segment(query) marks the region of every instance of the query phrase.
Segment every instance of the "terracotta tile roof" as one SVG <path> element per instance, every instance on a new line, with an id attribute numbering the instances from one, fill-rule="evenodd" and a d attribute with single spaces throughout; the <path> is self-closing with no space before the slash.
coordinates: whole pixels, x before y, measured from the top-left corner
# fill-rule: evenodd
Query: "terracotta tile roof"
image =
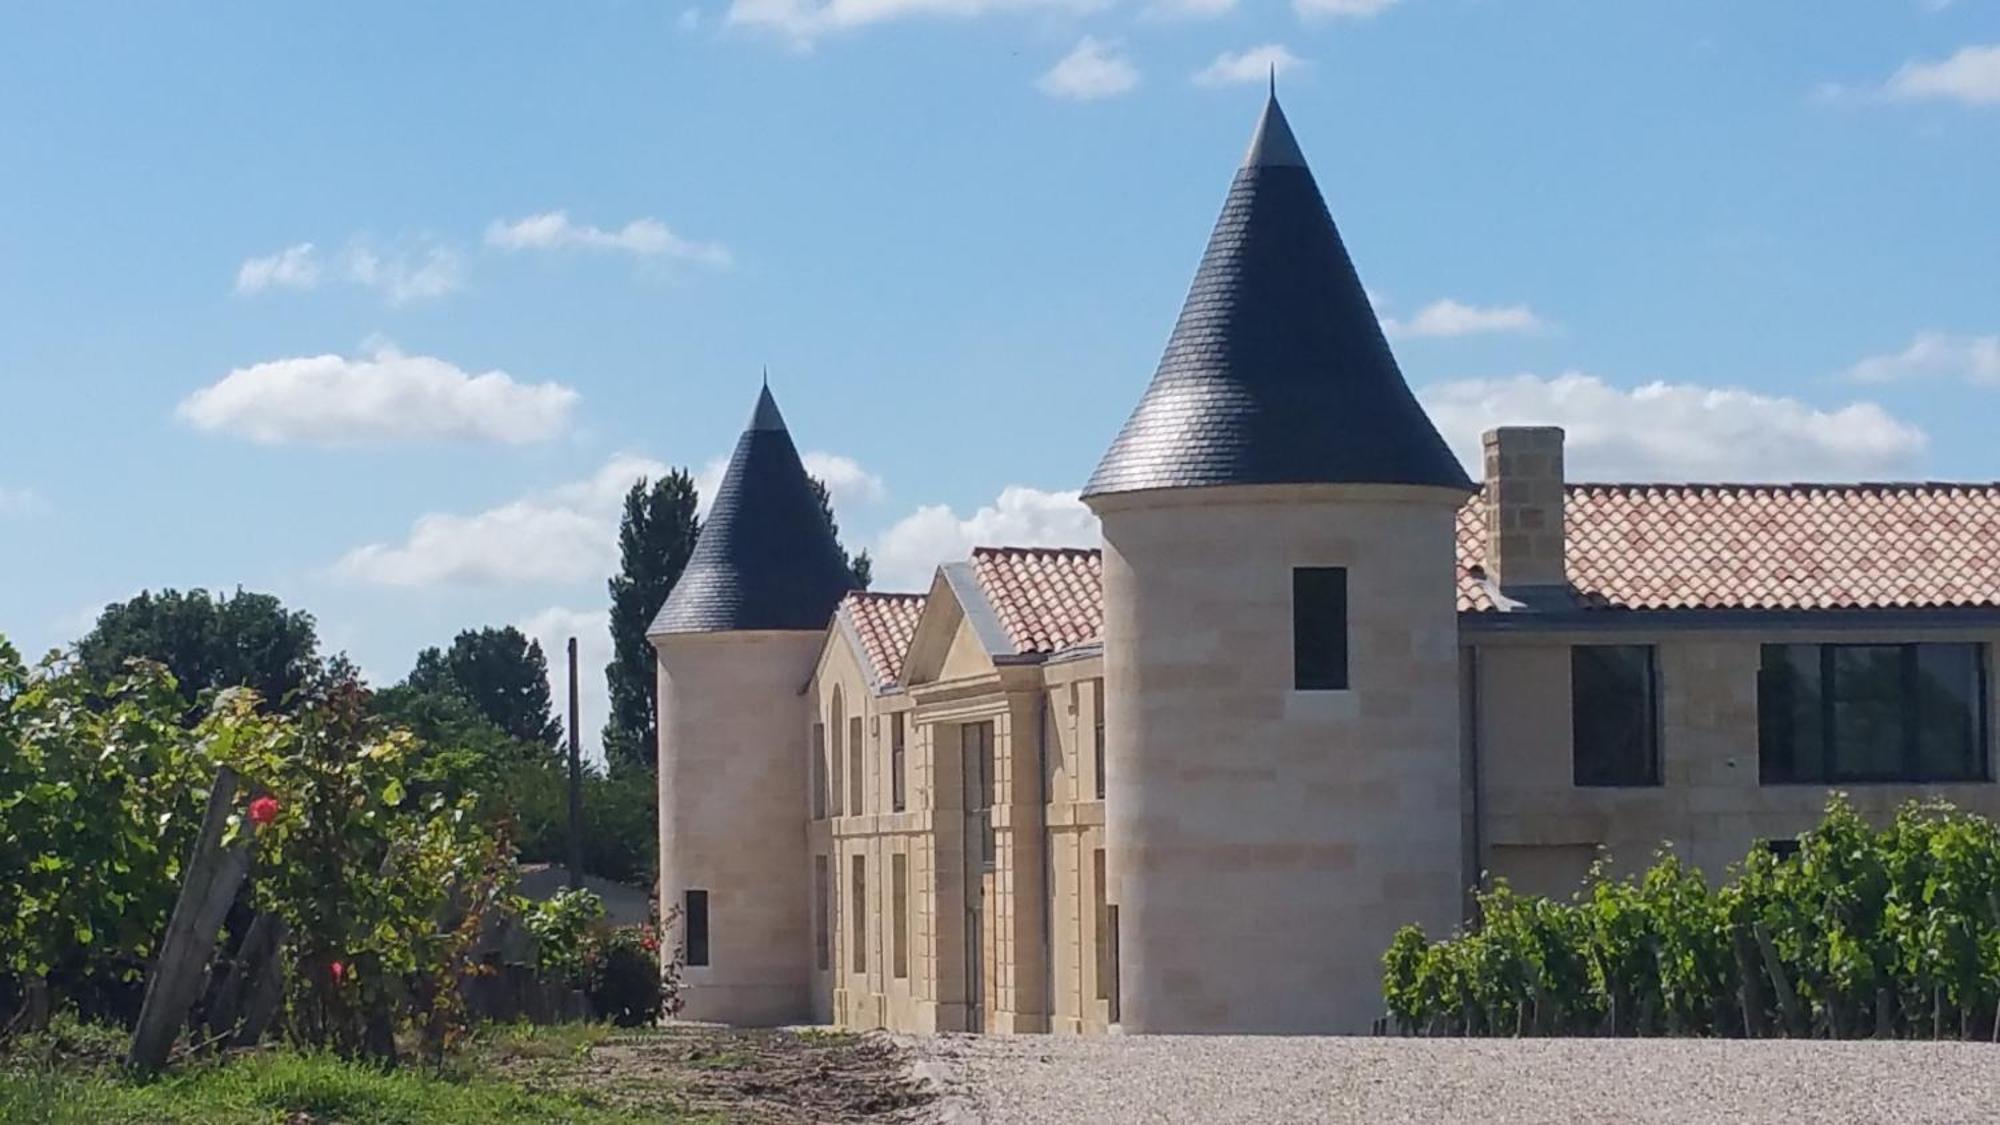
<path id="1" fill-rule="evenodd" d="M 871 665 L 878 682 L 885 687 L 899 683 L 903 662 L 926 600 L 925 594 L 872 593 L 856 591 L 846 595 L 840 607 L 853 623 L 865 656 Z"/>
<path id="2" fill-rule="evenodd" d="M 1103 619 L 1100 551 L 1093 549 L 1067 548 L 979 548 L 972 551 L 976 577 L 1019 653 L 1049 653 L 1100 638 Z"/>
<path id="3" fill-rule="evenodd" d="M 1570 485 L 1565 508 L 1569 580 L 1585 605 L 1600 609 L 1792 609 L 2000 607 L 2000 484 L 1919 483 L 1839 485 Z M 1483 500 L 1475 496 L 1461 511 L 1458 522 L 1459 610 L 1490 611 L 1493 603 L 1470 569 L 1483 563 L 1486 543 Z"/>

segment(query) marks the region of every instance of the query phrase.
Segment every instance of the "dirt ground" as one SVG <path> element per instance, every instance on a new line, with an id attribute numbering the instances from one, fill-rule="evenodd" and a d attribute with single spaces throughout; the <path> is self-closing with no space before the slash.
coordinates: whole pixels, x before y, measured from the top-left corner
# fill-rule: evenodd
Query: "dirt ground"
<path id="1" fill-rule="evenodd" d="M 620 1109 L 665 1111 L 668 1117 L 687 1115 L 719 1121 L 780 1125 L 831 1122 L 895 1122 L 920 1120 L 934 1095 L 926 1085 L 912 1078 L 910 1055 L 885 1036 L 805 1030 L 738 1030 L 693 1024 L 617 1034 L 567 1059 L 516 1059 L 504 1065 L 509 1077 L 528 1085 L 590 1092 L 592 1099 Z"/>

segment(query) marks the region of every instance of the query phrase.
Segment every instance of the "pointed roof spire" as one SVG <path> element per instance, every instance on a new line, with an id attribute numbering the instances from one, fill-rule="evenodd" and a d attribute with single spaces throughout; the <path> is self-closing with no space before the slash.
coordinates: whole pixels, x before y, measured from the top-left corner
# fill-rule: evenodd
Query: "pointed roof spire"
<path id="1" fill-rule="evenodd" d="M 650 627 L 648 635 L 748 631 L 803 631 L 824 628 L 843 594 L 856 586 L 770 390 L 765 384 L 715 495 L 685 569 Z"/>
<path id="2" fill-rule="evenodd" d="M 1428 484 L 1471 492 L 1472 484 L 1403 379 L 1353 265 L 1276 98 L 1271 96 L 1264 108 L 1243 165 L 1239 168 L 1154 378 L 1083 491 L 1084 496 L 1168 488 L 1290 483 Z"/>

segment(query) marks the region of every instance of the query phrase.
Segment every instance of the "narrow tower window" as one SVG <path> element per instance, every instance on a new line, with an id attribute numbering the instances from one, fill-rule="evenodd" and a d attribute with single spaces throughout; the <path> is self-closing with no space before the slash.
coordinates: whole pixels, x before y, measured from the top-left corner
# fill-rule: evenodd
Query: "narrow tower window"
<path id="1" fill-rule="evenodd" d="M 684 893 L 683 921 L 685 938 L 685 965 L 692 967 L 708 965 L 710 961 L 708 891 L 699 889 L 686 889 Z"/>
<path id="2" fill-rule="evenodd" d="M 891 743 L 890 766 L 892 794 L 892 811 L 901 812 L 906 809 L 906 785 L 905 776 L 906 750 L 905 715 L 901 711 L 891 715 Z"/>
<path id="3" fill-rule="evenodd" d="M 1341 567 L 1301 567 L 1293 570 L 1293 633 L 1295 689 L 1302 691 L 1346 690 L 1349 686 L 1347 619 L 1347 570 Z"/>

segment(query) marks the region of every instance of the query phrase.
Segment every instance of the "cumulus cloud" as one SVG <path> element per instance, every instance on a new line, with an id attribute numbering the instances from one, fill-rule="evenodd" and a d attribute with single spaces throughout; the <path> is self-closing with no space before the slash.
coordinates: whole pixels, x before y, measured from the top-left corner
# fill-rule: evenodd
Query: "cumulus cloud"
<path id="1" fill-rule="evenodd" d="M 1922 332 L 1901 352 L 1868 357 L 1855 364 L 1847 373 L 1848 378 L 1861 382 L 1886 382 L 1917 378 L 1939 377 L 1954 378 L 1981 385 L 2000 385 L 2000 336 L 1959 336 L 1937 332 Z"/>
<path id="2" fill-rule="evenodd" d="M 1281 75 L 1302 65 L 1302 60 L 1282 44 L 1266 44 L 1235 52 L 1225 51 L 1207 66 L 1193 75 L 1195 85 L 1211 88 L 1265 82 L 1275 73 Z"/>
<path id="3" fill-rule="evenodd" d="M 256 293 L 272 287 L 307 289 L 315 287 L 321 279 L 321 268 L 314 243 L 303 242 L 268 256 L 248 259 L 239 266 L 235 289 L 240 293 Z"/>
<path id="4" fill-rule="evenodd" d="M 1506 333 L 1532 333 L 1544 327 L 1543 323 L 1529 307 L 1523 304 L 1500 306 L 1473 306 L 1446 297 L 1427 306 L 1406 321 L 1391 317 L 1382 317 L 1382 325 L 1388 336 L 1401 338 L 1456 337 L 1477 334 Z"/>
<path id="5" fill-rule="evenodd" d="M 565 210 L 556 210 L 509 221 L 496 221 L 488 226 L 485 236 L 486 244 L 509 251 L 578 249 L 620 252 L 643 258 L 664 258 L 721 267 L 731 264 L 730 251 L 720 243 L 695 241 L 678 236 L 659 220 L 649 217 L 637 218 L 614 230 L 572 221 Z"/>
<path id="6" fill-rule="evenodd" d="M 911 18 L 945 18 L 970 19 L 998 13 L 1044 11 L 1077 14 L 1103 9 L 1110 0 L 732 0 L 724 19 L 728 25 L 776 34 L 803 48 L 825 35 Z"/>
<path id="7" fill-rule="evenodd" d="M 1872 403 L 1857 402 L 1832 410 L 1821 410 L 1791 398 L 1769 396 L 1745 390 L 1655 382 L 1629 389 L 1615 388 L 1595 376 L 1572 372 L 1549 378 L 1532 375 L 1439 383 L 1422 389 L 1419 396 L 1460 459 L 1478 472 L 1482 431 L 1503 424 L 1554 424 L 1566 429 L 1567 469 L 1571 479 L 1719 481 L 1852 480 L 1908 472 L 1926 451 L 1926 434 Z"/>
<path id="8" fill-rule="evenodd" d="M 1930 61 L 1906 62 L 1885 84 L 1882 93 L 1895 100 L 1951 100 L 1970 105 L 2000 104 L 2000 44 L 1966 46 L 1945 59 Z"/>
<path id="9" fill-rule="evenodd" d="M 809 474 L 817 478 L 826 486 L 838 520 L 844 519 L 857 508 L 882 502 L 888 495 L 887 485 L 880 476 L 866 469 L 851 457 L 817 450 L 805 450 L 799 456 Z M 711 458 L 693 477 L 698 499 L 698 511 L 704 518 L 727 467 L 728 457 Z"/>
<path id="10" fill-rule="evenodd" d="M 974 546 L 1098 546 L 1101 541 L 1098 520 L 1080 500 L 1078 491 L 1052 492 L 1012 484 L 1003 489 L 995 502 L 963 517 L 947 505 L 924 505 L 895 523 L 870 546 L 877 588 L 885 590 L 926 590 L 935 570 L 941 563 L 964 560 Z"/>
<path id="11" fill-rule="evenodd" d="M 1076 46 L 1036 80 L 1035 86 L 1048 96 L 1069 100 L 1087 101 L 1114 97 L 1131 91 L 1139 84 L 1139 74 L 1135 66 L 1115 45 L 1085 35 Z"/>
<path id="12" fill-rule="evenodd" d="M 1375 16 L 1397 4 L 1401 0 L 1293 0 L 1293 7 L 1297 14 L 1303 18 L 1329 17 L 1363 19 Z"/>
<path id="13" fill-rule="evenodd" d="M 523 383 L 500 369 L 475 375 L 437 357 L 406 355 L 384 346 L 365 358 L 331 354 L 277 359 L 233 370 L 220 380 L 189 395 L 177 406 L 177 417 L 200 430 L 231 435 L 262 444 L 298 443 L 329 446 L 453 439 L 522 444 L 548 440 L 565 430 L 578 395 L 572 388 L 553 382 Z"/>
<path id="14" fill-rule="evenodd" d="M 574 636 L 578 643 L 578 732 L 581 751 L 588 760 L 603 762 L 602 731 L 609 707 L 605 669 L 613 654 L 608 611 L 551 606 L 528 615 L 514 623 L 519 630 L 540 643 L 548 664 L 550 695 L 557 718 L 568 727 L 567 641 Z"/>
<path id="15" fill-rule="evenodd" d="M 473 514 L 433 513 L 420 516 L 400 543 L 370 543 L 347 552 L 332 567 L 335 577 L 361 584 L 397 587 L 420 587 L 451 583 L 561 583 L 609 577 L 617 566 L 617 528 L 623 497 L 636 480 L 656 478 L 669 470 L 660 462 L 632 455 L 617 455 L 590 477 L 531 494 Z"/>
<path id="16" fill-rule="evenodd" d="M 440 297 L 461 288 L 466 274 L 463 256 L 454 247 L 428 240 L 416 240 L 383 250 L 357 239 L 328 262 L 323 262 L 314 243 L 305 241 L 268 256 L 249 258 L 238 267 L 236 292 L 250 296 L 273 288 L 312 290 L 325 281 L 337 281 L 375 290 L 393 304 Z"/>

